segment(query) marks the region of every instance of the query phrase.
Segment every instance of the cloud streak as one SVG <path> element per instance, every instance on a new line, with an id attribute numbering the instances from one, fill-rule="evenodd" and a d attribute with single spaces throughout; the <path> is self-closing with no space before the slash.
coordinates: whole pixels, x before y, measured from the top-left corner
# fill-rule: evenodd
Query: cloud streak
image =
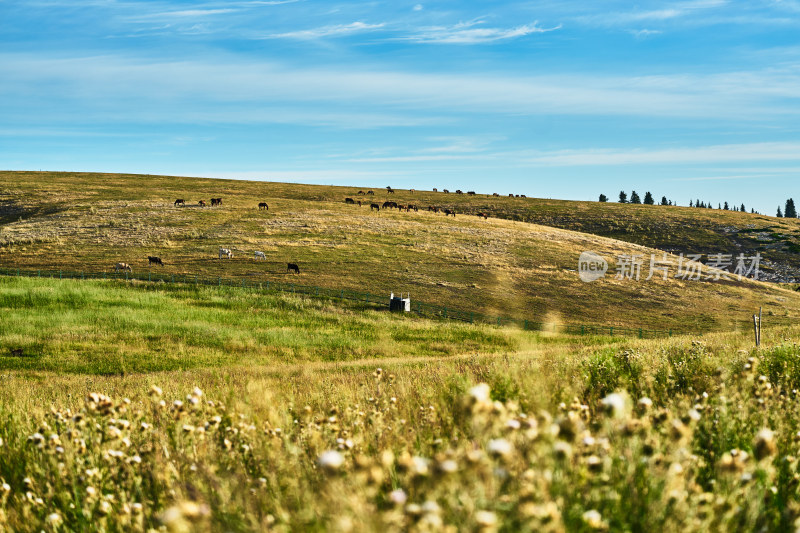
<path id="1" fill-rule="evenodd" d="M 420 43 L 457 44 L 473 44 L 493 42 L 512 39 L 538 33 L 545 33 L 560 29 L 561 25 L 551 28 L 540 28 L 536 22 L 511 28 L 476 27 L 485 24 L 481 19 L 451 26 L 436 26 L 423 28 L 409 36 L 398 39 Z"/>

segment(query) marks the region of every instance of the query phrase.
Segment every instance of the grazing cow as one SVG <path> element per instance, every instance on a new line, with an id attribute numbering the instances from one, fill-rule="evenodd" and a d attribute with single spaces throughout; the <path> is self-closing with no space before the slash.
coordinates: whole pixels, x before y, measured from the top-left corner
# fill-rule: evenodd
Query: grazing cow
<path id="1" fill-rule="evenodd" d="M 348 204 L 355 204 L 355 201 L 351 198 L 345 198 L 345 203 Z"/>
<path id="2" fill-rule="evenodd" d="M 362 202 L 359 200 L 358 202 L 357 200 L 357 204 L 360 208 L 362 206 Z"/>
<path id="3" fill-rule="evenodd" d="M 9 348 L 9 352 L 11 356 L 17 357 L 21 357 L 25 354 L 23 348 Z"/>
<path id="4" fill-rule="evenodd" d="M 258 206 L 259 210 L 268 210 L 269 208 L 267 203 L 265 202 L 261 202 Z"/>
<path id="5" fill-rule="evenodd" d="M 132 269 L 130 265 L 126 263 L 120 262 L 115 264 L 115 271 L 124 270 L 132 272 Z"/>
<path id="6" fill-rule="evenodd" d="M 499 194 L 497 193 L 493 193 L 493 195 L 491 196 L 498 197 L 499 197 Z"/>
<path id="7" fill-rule="evenodd" d="M 438 189 L 436 188 L 431 189 L 434 191 L 432 192 L 438 192 Z"/>
<path id="8" fill-rule="evenodd" d="M 183 199 L 176 199 L 174 203 L 174 206 L 185 206 L 185 200 Z"/>
<path id="9" fill-rule="evenodd" d="M 393 202 L 389 201 L 385 201 L 382 206 L 383 209 L 389 209 L 387 208 L 397 207 L 397 204 Z"/>
<path id="10" fill-rule="evenodd" d="M 442 193 L 443 192 L 444 193 L 448 193 L 451 192 L 447 189 L 443 189 Z"/>
<path id="11" fill-rule="evenodd" d="M 456 194 L 463 194 L 463 190 L 462 192 L 459 188 L 459 190 L 456 190 Z"/>
<path id="12" fill-rule="evenodd" d="M 300 271 L 298 265 L 293 263 L 287 263 L 287 274 L 289 271 L 293 271 L 298 274 L 300 273 Z"/>
<path id="13" fill-rule="evenodd" d="M 445 209 L 444 212 L 446 216 L 451 215 L 454 217 L 456 216 L 455 210 Z"/>
<path id="14" fill-rule="evenodd" d="M 415 189 L 410 189 L 410 190 L 409 192 L 413 194 L 415 191 Z"/>
<path id="15" fill-rule="evenodd" d="M 508 196 L 513 198 L 514 196 L 514 194 L 512 193 L 508 195 Z"/>
<path id="16" fill-rule="evenodd" d="M 157 264 L 163 266 L 164 266 L 163 262 L 162 262 L 161 258 L 154 256 L 148 256 L 148 265 L 153 264 Z"/>
<path id="17" fill-rule="evenodd" d="M 260 251 L 255 251 L 254 254 L 254 259 L 256 260 L 261 259 L 266 261 L 266 256 L 264 252 Z"/>
<path id="18" fill-rule="evenodd" d="M 367 195 L 374 195 L 374 192 L 371 190 L 370 189 L 367 193 Z"/>
<path id="19" fill-rule="evenodd" d="M 408 207 L 405 205 L 400 204 L 397 206 L 399 211 L 408 211 Z"/>
<path id="20" fill-rule="evenodd" d="M 428 211 L 433 211 L 431 212 L 437 213 L 439 212 L 439 208 L 435 206 L 429 206 L 428 209 Z"/>
<path id="21" fill-rule="evenodd" d="M 521 196 L 518 194 L 514 195 L 518 198 Z"/>
<path id="22" fill-rule="evenodd" d="M 526 195 L 523 194 L 519 196 L 522 198 L 526 198 Z"/>
<path id="23" fill-rule="evenodd" d="M 358 191 L 357 195 L 363 195 L 365 194 L 363 190 L 359 190 L 361 191 Z"/>
<path id="24" fill-rule="evenodd" d="M 470 195 L 474 195 L 476 194 L 475 191 L 468 191 L 467 194 Z"/>
<path id="25" fill-rule="evenodd" d="M 483 217 L 484 219 L 488 219 L 488 214 L 484 212 L 480 212 L 476 214 L 479 217 Z"/>
<path id="26" fill-rule="evenodd" d="M 417 205 L 413 204 L 409 204 L 408 206 L 408 210 L 413 210 L 416 212 L 418 212 L 418 208 Z"/>
<path id="27" fill-rule="evenodd" d="M 222 198 L 212 198 L 211 201 L 211 206 L 221 206 L 222 204 Z"/>
<path id="28" fill-rule="evenodd" d="M 371 210 L 375 210 L 380 211 L 380 205 L 376 203 L 371 203 L 370 206 Z"/>
<path id="29" fill-rule="evenodd" d="M 229 258 L 229 259 L 233 257 L 233 254 L 231 250 L 226 248 L 220 248 L 219 251 L 219 259 L 223 259 L 223 256 Z"/>
<path id="30" fill-rule="evenodd" d="M 198 203 L 199 206 L 204 207 L 207 205 L 205 201 L 204 200 L 200 200 Z"/>
<path id="31" fill-rule="evenodd" d="M 387 186 L 387 192 L 391 194 L 393 194 L 396 192 L 389 186 Z"/>

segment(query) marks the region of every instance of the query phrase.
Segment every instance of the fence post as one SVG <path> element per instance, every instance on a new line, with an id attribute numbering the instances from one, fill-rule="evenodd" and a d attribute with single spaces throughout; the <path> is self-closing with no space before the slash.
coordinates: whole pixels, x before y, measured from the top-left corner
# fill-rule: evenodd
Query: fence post
<path id="1" fill-rule="evenodd" d="M 669 336 L 672 337 L 672 331 L 670 328 L 669 332 Z"/>
<path id="2" fill-rule="evenodd" d="M 613 336 L 613 334 L 614 328 L 612 327 L 608 328 L 610 329 L 610 335 Z"/>
<path id="3" fill-rule="evenodd" d="M 643 330 L 641 327 L 639 330 L 639 338 L 642 339 L 643 337 Z"/>
<path id="4" fill-rule="evenodd" d="M 583 325 L 581 325 L 581 334 L 583 337 L 584 333 L 584 330 L 585 326 Z"/>

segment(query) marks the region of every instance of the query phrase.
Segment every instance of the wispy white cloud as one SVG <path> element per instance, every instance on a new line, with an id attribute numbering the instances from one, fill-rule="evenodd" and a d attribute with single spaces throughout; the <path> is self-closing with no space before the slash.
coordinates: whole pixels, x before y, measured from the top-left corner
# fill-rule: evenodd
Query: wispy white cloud
<path id="1" fill-rule="evenodd" d="M 486 23 L 482 20 L 474 20 L 467 22 L 463 22 L 450 26 L 438 26 L 424 27 L 408 36 L 399 38 L 403 40 L 422 43 L 462 44 L 471 44 L 491 42 L 516 38 L 536 33 L 543 33 L 560 29 L 561 25 L 551 28 L 541 28 L 537 22 L 520 26 L 509 28 L 478 27 Z"/>
<path id="2" fill-rule="evenodd" d="M 49 86 L 59 86 L 58 100 L 84 102 L 94 108 L 101 101 L 106 108 L 129 109 L 132 101 L 144 110 L 162 102 L 184 101 L 179 111 L 200 107 L 228 111 L 230 107 L 252 110 L 259 105 L 305 108 L 314 102 L 326 106 L 356 106 L 363 112 L 373 108 L 380 114 L 396 113 L 444 116 L 449 112 L 473 114 L 500 113 L 519 115 L 549 114 L 689 118 L 712 117 L 726 120 L 783 117 L 800 114 L 795 102 L 800 96 L 800 76 L 794 68 L 701 75 L 649 76 L 614 76 L 602 75 L 544 76 L 486 75 L 362 70 L 347 68 L 300 68 L 274 63 L 228 59 L 165 62 L 137 60 L 116 56 L 65 59 L 40 57 L 23 54 L 0 54 L 0 75 L 5 82 L 0 87 L 0 101 L 24 100 L 49 92 Z"/>
<path id="3" fill-rule="evenodd" d="M 596 149 L 580 150 L 565 150 L 546 152 L 517 153 L 517 158 L 533 164 L 552 166 L 588 166 L 611 165 L 647 165 L 658 164 L 663 165 L 725 163 L 735 163 L 751 161 L 800 161 L 800 142 L 774 142 L 772 143 L 750 143 L 643 150 Z"/>
<path id="4" fill-rule="evenodd" d="M 629 33 L 638 39 L 643 39 L 654 35 L 658 35 L 664 33 L 659 30 L 641 29 L 638 30 L 628 30 L 628 34 Z"/>
<path id="5" fill-rule="evenodd" d="M 385 23 L 375 24 L 370 24 L 362 22 L 354 22 L 348 24 L 334 25 L 326 26 L 310 29 L 279 33 L 268 34 L 260 37 L 266 39 L 279 39 L 283 38 L 292 39 L 317 39 L 325 37 L 338 37 L 360 33 L 376 31 L 384 27 Z"/>

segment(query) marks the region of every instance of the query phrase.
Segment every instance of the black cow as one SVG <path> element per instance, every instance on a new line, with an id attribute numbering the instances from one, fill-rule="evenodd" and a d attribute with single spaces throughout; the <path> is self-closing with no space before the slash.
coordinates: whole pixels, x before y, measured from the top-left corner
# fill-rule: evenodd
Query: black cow
<path id="1" fill-rule="evenodd" d="M 268 210 L 269 208 L 267 203 L 263 202 L 262 202 L 258 204 L 259 210 Z"/>
<path id="2" fill-rule="evenodd" d="M 351 198 L 345 198 L 345 203 L 348 204 L 355 204 L 355 201 Z"/>
<path id="3" fill-rule="evenodd" d="M 152 256 L 148 256 L 149 265 L 154 263 L 159 265 L 164 266 L 163 262 L 162 261 L 159 257 Z"/>
<path id="4" fill-rule="evenodd" d="M 376 203 L 372 203 L 370 204 L 371 210 L 375 210 L 380 211 L 380 205 Z"/>
<path id="5" fill-rule="evenodd" d="M 289 271 L 293 271 L 298 274 L 300 273 L 300 271 L 298 265 L 293 263 L 287 263 L 287 274 Z"/>
<path id="6" fill-rule="evenodd" d="M 185 200 L 183 199 L 176 199 L 174 203 L 174 206 L 179 206 L 177 205 L 185 206 Z"/>

